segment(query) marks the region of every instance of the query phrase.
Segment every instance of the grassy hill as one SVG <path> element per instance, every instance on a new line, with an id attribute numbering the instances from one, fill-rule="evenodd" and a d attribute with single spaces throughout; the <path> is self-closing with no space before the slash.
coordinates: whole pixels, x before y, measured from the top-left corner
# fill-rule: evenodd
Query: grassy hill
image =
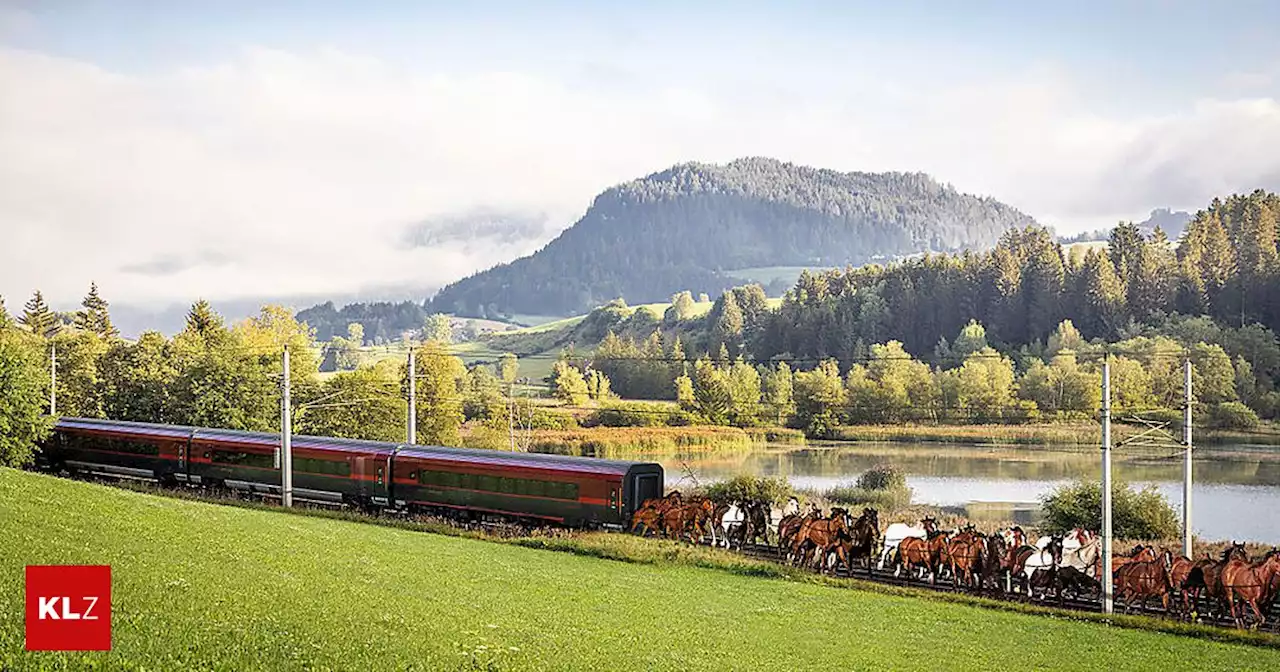
<path id="1" fill-rule="evenodd" d="M 0 644 L 0 669 L 350 669 L 354 670 L 565 669 L 940 669 L 997 669 L 1013 664 L 1020 669 L 1277 669 L 1280 651 L 796 582 L 772 580 L 686 566 L 630 564 L 562 553 L 323 518 L 183 501 L 0 468 Z M 110 563 L 113 568 L 114 650 L 108 653 L 23 653 L 22 566 L 47 563 Z"/>

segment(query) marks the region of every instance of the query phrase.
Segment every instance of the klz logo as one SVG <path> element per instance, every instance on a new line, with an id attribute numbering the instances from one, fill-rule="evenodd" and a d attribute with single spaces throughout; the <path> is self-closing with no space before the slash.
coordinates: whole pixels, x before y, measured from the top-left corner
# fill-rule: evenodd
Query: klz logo
<path id="1" fill-rule="evenodd" d="M 109 566 L 26 566 L 26 603 L 25 604 L 26 651 L 64 650 L 69 651 L 111 650 L 111 574 Z"/>

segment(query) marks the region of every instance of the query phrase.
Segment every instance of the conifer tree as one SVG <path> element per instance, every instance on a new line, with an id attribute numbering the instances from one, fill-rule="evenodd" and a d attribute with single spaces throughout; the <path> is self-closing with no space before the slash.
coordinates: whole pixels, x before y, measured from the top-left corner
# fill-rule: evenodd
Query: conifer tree
<path id="1" fill-rule="evenodd" d="M 50 309 L 46 303 L 41 292 L 38 289 L 24 307 L 24 314 L 20 321 L 33 333 L 44 338 L 51 338 L 57 334 L 60 329 L 60 324 L 57 317 Z"/>
<path id="2" fill-rule="evenodd" d="M 99 294 L 96 282 L 92 282 L 88 293 L 82 301 L 82 310 L 76 312 L 74 320 L 75 326 L 82 330 L 95 333 L 105 338 L 110 338 L 116 336 L 118 332 L 111 323 L 109 315 L 108 304 Z"/>

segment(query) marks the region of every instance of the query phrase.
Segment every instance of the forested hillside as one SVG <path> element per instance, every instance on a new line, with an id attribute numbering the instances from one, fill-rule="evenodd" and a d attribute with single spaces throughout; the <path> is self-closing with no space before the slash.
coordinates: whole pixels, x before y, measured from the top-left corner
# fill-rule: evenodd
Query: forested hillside
<path id="1" fill-rule="evenodd" d="M 722 165 L 683 164 L 610 189 L 599 195 L 583 218 L 536 254 L 490 269 L 445 287 L 432 301 L 432 311 L 474 316 L 582 313 L 619 296 L 633 303 L 662 301 L 681 289 L 717 294 L 736 283 L 724 271 L 746 268 L 780 266 L 842 266 L 903 257 L 920 253 L 991 247 L 1005 230 L 1034 223 L 1030 217 L 992 199 L 963 194 L 920 173 L 843 173 L 800 166 L 764 158 L 749 158 Z"/>

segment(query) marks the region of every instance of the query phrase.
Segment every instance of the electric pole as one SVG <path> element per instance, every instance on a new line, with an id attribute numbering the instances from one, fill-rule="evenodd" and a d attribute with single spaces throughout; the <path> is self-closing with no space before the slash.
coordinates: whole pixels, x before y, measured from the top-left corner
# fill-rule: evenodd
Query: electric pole
<path id="1" fill-rule="evenodd" d="M 50 416 L 57 419 L 56 396 L 56 387 L 57 383 L 56 366 L 56 346 L 51 344 L 50 347 L 50 374 L 51 378 L 50 393 Z"/>
<path id="2" fill-rule="evenodd" d="M 1113 584 L 1111 567 L 1112 559 L 1112 533 L 1111 454 L 1111 406 L 1110 383 L 1110 363 L 1108 354 L 1104 360 L 1102 382 L 1102 494 L 1102 565 L 1097 578 L 1101 581 L 1103 614 L 1113 613 Z"/>
<path id="3" fill-rule="evenodd" d="M 290 356 L 287 343 L 283 352 L 283 374 L 281 454 L 282 489 L 282 506 L 287 507 L 292 507 L 292 466 L 291 443 L 291 410 L 290 387 Z"/>
<path id="4" fill-rule="evenodd" d="M 1183 509 L 1183 555 L 1189 558 L 1193 558 L 1192 547 L 1192 490 L 1193 476 L 1192 453 L 1192 365 L 1189 358 L 1184 361 L 1184 430 Z"/>
<path id="5" fill-rule="evenodd" d="M 415 356 L 411 345 L 408 355 L 408 417 L 407 440 L 410 445 L 416 444 L 416 379 Z"/>
<path id="6" fill-rule="evenodd" d="M 514 407 L 515 401 L 513 395 L 513 384 L 508 381 L 508 417 L 510 445 L 510 451 L 516 452 L 516 446 L 514 428 Z"/>

